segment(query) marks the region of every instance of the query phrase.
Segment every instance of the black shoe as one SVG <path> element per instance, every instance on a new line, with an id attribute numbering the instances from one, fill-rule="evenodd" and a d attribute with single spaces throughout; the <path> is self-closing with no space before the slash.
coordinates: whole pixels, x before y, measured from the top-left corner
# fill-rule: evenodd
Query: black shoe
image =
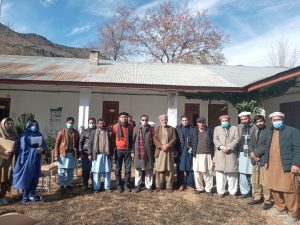
<path id="1" fill-rule="evenodd" d="M 268 203 L 264 203 L 262 207 L 263 210 L 268 210 L 272 208 L 273 206 L 273 205 Z"/>
<path id="2" fill-rule="evenodd" d="M 213 196 L 212 192 L 206 192 L 208 196 Z"/>
<path id="3" fill-rule="evenodd" d="M 261 204 L 261 200 L 254 200 L 254 199 L 251 201 L 247 203 L 250 205 L 252 205 Z"/>
<path id="4" fill-rule="evenodd" d="M 81 188 L 82 191 L 86 191 L 88 188 L 88 186 L 87 185 L 83 185 Z"/>
<path id="5" fill-rule="evenodd" d="M 71 185 L 67 185 L 66 188 L 68 190 L 72 190 L 72 186 Z"/>
<path id="6" fill-rule="evenodd" d="M 240 199 L 245 199 L 249 197 L 251 197 L 251 195 L 249 194 L 243 194 L 238 197 Z"/>
<path id="7" fill-rule="evenodd" d="M 206 192 L 203 190 L 204 191 L 194 190 L 194 194 L 200 194 Z"/>
<path id="8" fill-rule="evenodd" d="M 122 193 L 123 191 L 124 190 L 120 187 L 117 187 L 117 192 Z"/>
<path id="9" fill-rule="evenodd" d="M 60 188 L 60 192 L 61 194 L 65 194 L 66 191 L 64 186 L 61 186 Z"/>
<path id="10" fill-rule="evenodd" d="M 134 190 L 135 193 L 137 193 L 141 191 L 141 190 L 140 186 L 137 186 Z M 126 189 L 125 188 L 125 190 L 126 190 Z"/>

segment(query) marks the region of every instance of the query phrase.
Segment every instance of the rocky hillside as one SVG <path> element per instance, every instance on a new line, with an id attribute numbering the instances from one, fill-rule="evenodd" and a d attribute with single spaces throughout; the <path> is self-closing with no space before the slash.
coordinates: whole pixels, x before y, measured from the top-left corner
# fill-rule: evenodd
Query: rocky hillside
<path id="1" fill-rule="evenodd" d="M 53 43 L 46 38 L 42 36 L 35 34 L 30 33 L 26 34 L 19 33 L 12 30 L 8 27 L 0 23 L 0 54 L 18 55 L 39 56 L 60 57 L 83 58 L 88 58 L 89 54 L 89 50 L 86 48 L 75 48 L 57 44 Z"/>

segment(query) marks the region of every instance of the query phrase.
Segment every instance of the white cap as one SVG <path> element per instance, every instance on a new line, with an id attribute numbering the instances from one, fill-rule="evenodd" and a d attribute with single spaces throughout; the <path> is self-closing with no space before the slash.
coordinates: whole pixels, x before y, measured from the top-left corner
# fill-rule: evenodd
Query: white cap
<path id="1" fill-rule="evenodd" d="M 251 114 L 251 112 L 249 112 L 243 111 L 245 112 L 240 112 L 242 113 L 238 114 L 238 117 L 246 116 L 250 116 Z"/>
<path id="2" fill-rule="evenodd" d="M 271 118 L 275 116 L 279 116 L 283 118 L 285 117 L 285 114 L 281 112 L 274 112 L 270 114 L 269 113 L 269 118 Z"/>
<path id="3" fill-rule="evenodd" d="M 221 119 L 226 118 L 230 119 L 230 116 L 228 115 L 221 115 L 219 118 L 219 120 L 223 120 Z"/>

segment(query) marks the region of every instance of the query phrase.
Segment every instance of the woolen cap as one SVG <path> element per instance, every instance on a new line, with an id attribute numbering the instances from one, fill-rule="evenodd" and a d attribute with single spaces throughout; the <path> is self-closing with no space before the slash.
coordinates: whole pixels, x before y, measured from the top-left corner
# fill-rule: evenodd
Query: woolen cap
<path id="1" fill-rule="evenodd" d="M 196 121 L 197 122 L 201 122 L 206 121 L 206 118 L 203 116 L 199 116 Z"/>
<path id="2" fill-rule="evenodd" d="M 279 116 L 283 118 L 285 117 L 285 114 L 281 112 L 274 112 L 270 114 L 269 113 L 269 118 L 271 118 L 275 116 Z"/>

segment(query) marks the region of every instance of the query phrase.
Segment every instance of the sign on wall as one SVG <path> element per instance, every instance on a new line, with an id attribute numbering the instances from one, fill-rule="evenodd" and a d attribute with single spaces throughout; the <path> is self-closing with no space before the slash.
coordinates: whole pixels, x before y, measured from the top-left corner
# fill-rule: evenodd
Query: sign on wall
<path id="1" fill-rule="evenodd" d="M 62 121 L 62 107 L 57 107 L 59 108 L 51 108 L 50 111 L 51 115 L 50 118 L 50 122 L 55 123 L 61 123 Z"/>

